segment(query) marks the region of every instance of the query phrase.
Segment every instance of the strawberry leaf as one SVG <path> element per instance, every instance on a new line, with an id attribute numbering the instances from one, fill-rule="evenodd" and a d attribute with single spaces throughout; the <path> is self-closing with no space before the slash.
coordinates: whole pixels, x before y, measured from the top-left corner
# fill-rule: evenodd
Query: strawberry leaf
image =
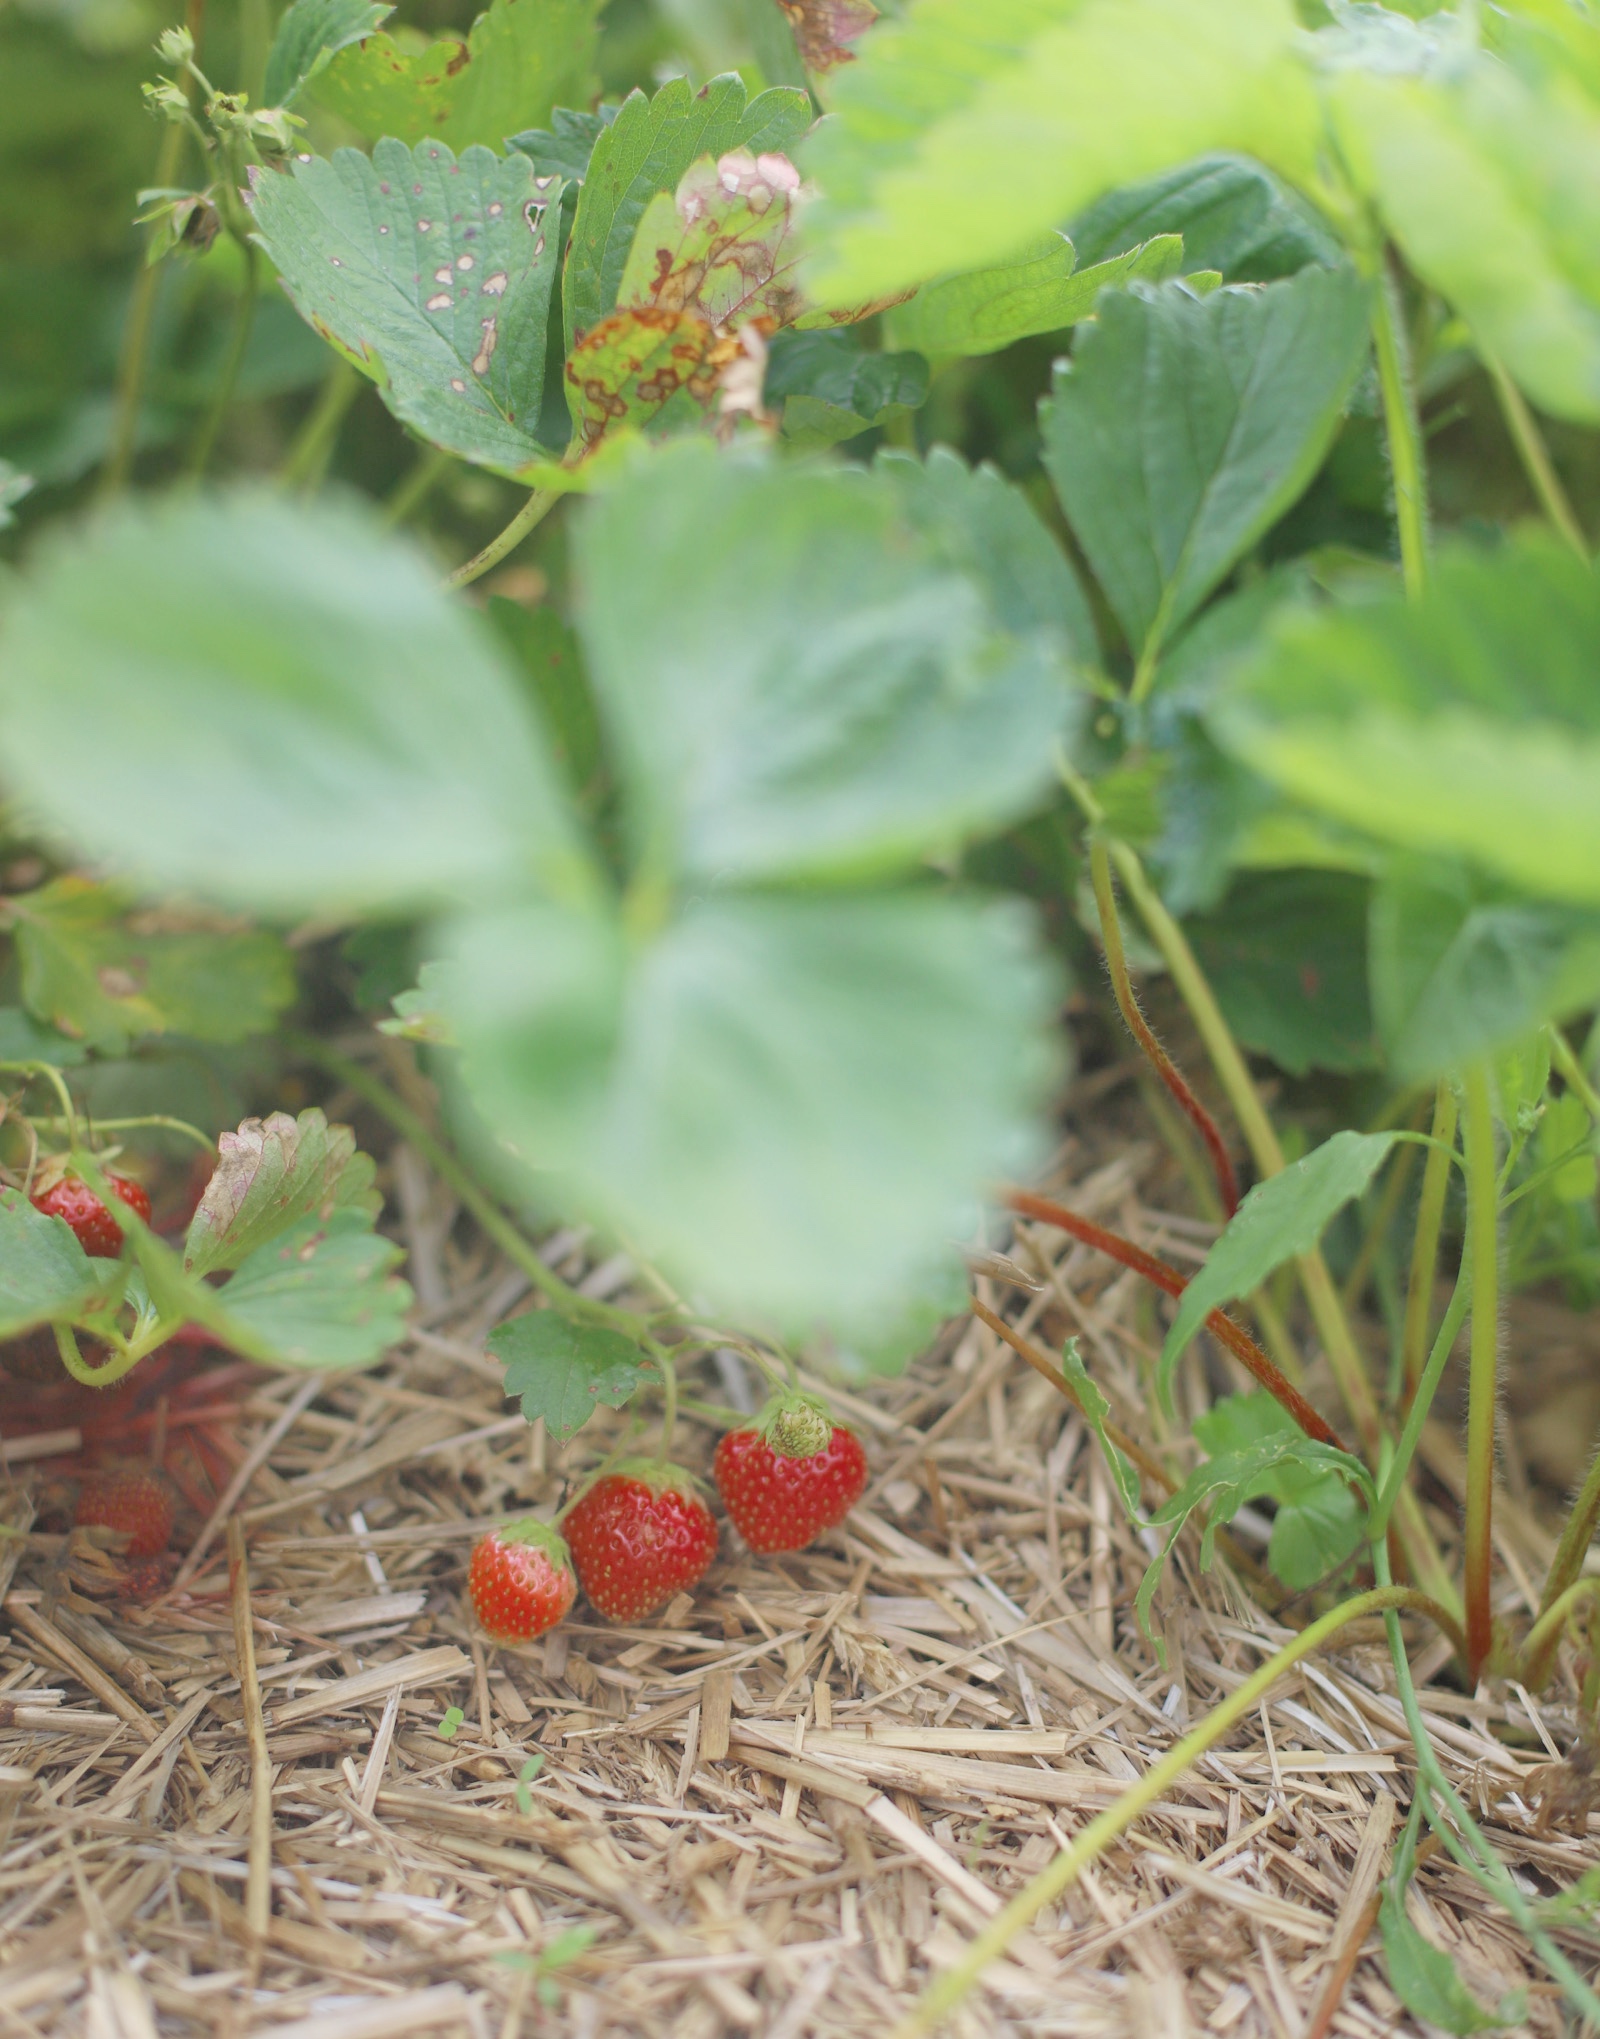
<path id="1" fill-rule="evenodd" d="M 267 106 L 289 106 L 300 92 L 343 49 L 370 36 L 395 9 L 381 0 L 293 0 L 281 19 L 267 60 L 262 99 Z"/>
<path id="2" fill-rule="evenodd" d="M 714 328 L 730 331 L 751 318 L 787 325 L 802 307 L 801 295 L 793 274 L 797 257 L 795 226 L 805 201 L 797 172 L 781 153 L 755 157 L 743 150 L 692 164 L 671 194 L 659 193 L 644 210 L 616 291 L 618 308 L 695 309 Z"/>
<path id="3" fill-rule="evenodd" d="M 627 1336 L 606 1328 L 572 1322 L 549 1310 L 534 1310 L 500 1324 L 489 1334 L 486 1348 L 505 1364 L 505 1394 L 518 1397 L 529 1423 L 542 1418 L 551 1436 L 560 1442 L 572 1436 L 599 1406 L 622 1407 L 654 1370 L 643 1351 Z"/>
<path id="4" fill-rule="evenodd" d="M 102 1276 L 63 1220 L 39 1213 L 19 1190 L 0 1188 L 0 1338 L 14 1336 L 42 1323 L 71 1320 L 96 1298 Z"/>
<path id="5" fill-rule="evenodd" d="M 375 1362 L 403 1336 L 412 1291 L 390 1272 L 404 1256 L 401 1246 L 373 1232 L 368 1211 L 347 1206 L 323 1215 L 308 1216 L 254 1250 L 223 1289 L 210 1317 L 238 1349 L 267 1364 L 339 1370 Z"/>
<path id="6" fill-rule="evenodd" d="M 218 1165 L 191 1220 L 184 1248 L 184 1268 L 194 1276 L 239 1266 L 257 1250 L 303 1219 L 347 1208 L 371 1223 L 382 1203 L 373 1186 L 375 1169 L 371 1158 L 357 1151 L 354 1133 L 346 1126 L 329 1124 L 320 1108 L 309 1108 L 296 1120 L 283 1113 L 244 1121 L 236 1132 L 220 1135 Z"/>

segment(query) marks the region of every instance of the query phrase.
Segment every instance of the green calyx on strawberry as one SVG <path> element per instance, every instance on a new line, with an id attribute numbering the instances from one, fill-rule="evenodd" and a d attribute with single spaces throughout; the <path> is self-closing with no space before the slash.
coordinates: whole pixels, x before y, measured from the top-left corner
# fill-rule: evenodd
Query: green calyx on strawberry
<path id="1" fill-rule="evenodd" d="M 469 1594 L 481 1626 L 490 1638 L 499 1642 L 529 1641 L 556 1625 L 570 1609 L 576 1595 L 576 1581 L 567 1542 L 551 1524 L 530 1515 L 508 1521 L 482 1537 L 473 1549 L 469 1569 Z"/>
<path id="2" fill-rule="evenodd" d="M 591 1603 L 608 1619 L 637 1621 L 698 1582 L 716 1555 L 717 1526 L 698 1489 L 698 1483 L 685 1468 L 660 1459 L 628 1458 L 608 1467 L 567 1510 L 563 1524 L 578 1577 Z"/>
<path id="3" fill-rule="evenodd" d="M 827 1447 L 834 1429 L 832 1417 L 825 1402 L 818 1396 L 800 1392 L 786 1392 L 771 1397 L 757 1418 L 754 1426 L 777 1456 L 790 1459 L 811 1459 Z"/>
<path id="4" fill-rule="evenodd" d="M 714 1467 L 717 1486 L 732 1522 L 751 1549 L 762 1554 L 803 1549 L 821 1532 L 839 1525 L 860 1498 L 867 1480 L 867 1461 L 859 1439 L 847 1428 L 834 1424 L 824 1404 L 816 1397 L 793 1394 L 774 1397 L 754 1425 L 725 1433 L 715 1450 Z"/>

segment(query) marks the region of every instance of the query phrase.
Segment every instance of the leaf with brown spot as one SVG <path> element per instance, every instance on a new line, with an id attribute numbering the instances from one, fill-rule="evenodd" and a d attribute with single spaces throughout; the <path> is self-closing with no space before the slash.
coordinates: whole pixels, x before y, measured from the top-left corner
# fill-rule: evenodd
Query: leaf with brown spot
<path id="1" fill-rule="evenodd" d="M 714 329 L 698 312 L 646 306 L 615 311 L 579 341 L 566 365 L 568 403 L 575 420 L 575 448 L 587 456 L 609 434 L 624 427 L 656 431 L 699 422 L 708 414 L 716 394 L 721 366 L 738 351 L 734 339 L 719 341 Z"/>
<path id="2" fill-rule="evenodd" d="M 760 318 L 775 329 L 791 322 L 803 306 L 794 273 L 797 257 L 795 229 L 807 195 L 794 166 L 780 153 L 755 156 L 740 149 L 692 164 L 672 195 L 658 194 L 641 217 L 618 290 L 618 308 L 650 307 L 671 312 L 693 310 L 720 331 Z"/>
<path id="3" fill-rule="evenodd" d="M 185 1271 L 197 1275 L 234 1267 L 302 1219 L 347 1209 L 371 1219 L 380 1207 L 371 1159 L 357 1150 L 354 1133 L 346 1126 L 330 1125 L 320 1109 L 312 1107 L 293 1120 L 283 1112 L 243 1121 L 236 1132 L 221 1134 L 218 1165 L 191 1220 L 184 1248 Z"/>
<path id="4" fill-rule="evenodd" d="M 847 46 L 859 38 L 879 17 L 879 9 L 868 0 L 779 0 L 779 6 L 793 33 L 798 54 L 807 71 L 822 76 L 839 65 L 855 61 L 855 52 Z"/>

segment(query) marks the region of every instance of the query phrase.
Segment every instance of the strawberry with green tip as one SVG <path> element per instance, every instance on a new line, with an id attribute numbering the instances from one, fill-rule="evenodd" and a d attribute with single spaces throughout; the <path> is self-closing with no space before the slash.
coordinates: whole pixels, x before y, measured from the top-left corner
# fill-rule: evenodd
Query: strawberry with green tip
<path id="1" fill-rule="evenodd" d="M 624 1459 L 595 1481 L 566 1512 L 564 1526 L 580 1582 L 590 1602 L 608 1619 L 630 1622 L 641 1619 L 699 1581 L 716 1555 L 717 1527 L 692 1475 L 683 1468 L 659 1459 Z"/>
<path id="2" fill-rule="evenodd" d="M 84 1252 L 92 1257 L 118 1258 L 122 1247 L 122 1232 L 100 1197 L 77 1177 L 61 1172 L 49 1186 L 35 1189 L 29 1201 L 44 1215 L 61 1218 L 73 1232 Z M 151 1199 L 143 1187 L 130 1179 L 107 1171 L 105 1179 L 118 1200 L 147 1224 L 151 1216 Z"/>
<path id="3" fill-rule="evenodd" d="M 787 1394 L 773 1397 L 754 1424 L 723 1435 L 713 1459 L 716 1482 L 731 1520 L 753 1552 L 766 1554 L 803 1549 L 820 1533 L 841 1523 L 864 1491 L 868 1471 L 863 1447 L 853 1432 L 834 1423 L 824 1402 L 812 1395 Z"/>
<path id="4" fill-rule="evenodd" d="M 497 1643 L 530 1641 L 554 1627 L 570 1610 L 576 1595 L 576 1582 L 567 1543 L 551 1525 L 533 1516 L 508 1521 L 482 1537 L 473 1549 L 469 1569 L 469 1594 L 483 1632 Z"/>

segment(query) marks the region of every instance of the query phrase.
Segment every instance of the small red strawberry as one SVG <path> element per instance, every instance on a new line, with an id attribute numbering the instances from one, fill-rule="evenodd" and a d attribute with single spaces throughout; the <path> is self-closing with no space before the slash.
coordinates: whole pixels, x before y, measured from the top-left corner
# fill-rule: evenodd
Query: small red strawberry
<path id="1" fill-rule="evenodd" d="M 696 1491 L 692 1474 L 662 1460 L 625 1460 L 591 1486 L 567 1513 L 564 1526 L 580 1582 L 596 1610 L 612 1620 L 635 1621 L 659 1608 L 680 1591 L 693 1586 L 703 1576 L 716 1552 L 717 1532 L 714 1518 Z"/>
<path id="2" fill-rule="evenodd" d="M 495 1642 L 522 1642 L 544 1634 L 568 1614 L 576 1595 L 576 1582 L 566 1541 L 549 1524 L 532 1516 L 508 1521 L 482 1537 L 473 1549 L 469 1570 L 469 1592 L 477 1617 L 486 1634 Z"/>
<path id="3" fill-rule="evenodd" d="M 76 1237 L 86 1254 L 95 1257 L 117 1258 L 121 1252 L 122 1234 L 100 1198 L 79 1178 L 63 1174 L 50 1188 L 33 1193 L 30 1201 L 43 1215 L 63 1218 Z M 151 1203 L 147 1191 L 137 1183 L 108 1171 L 105 1178 L 119 1200 L 148 1224 L 151 1214 Z"/>
<path id="4" fill-rule="evenodd" d="M 127 1557 L 150 1558 L 166 1550 L 174 1521 L 174 1502 L 171 1488 L 163 1477 L 149 1472 L 115 1471 L 90 1474 L 83 1482 L 72 1519 L 77 1526 L 100 1526 L 128 1533 Z"/>
<path id="5" fill-rule="evenodd" d="M 832 1422 L 825 1405 L 815 1397 L 791 1394 L 773 1398 L 754 1425 L 724 1434 L 713 1458 L 716 1482 L 729 1515 L 750 1549 L 763 1554 L 802 1549 L 824 1530 L 840 1524 L 864 1491 L 868 1471 L 863 1447 L 853 1432 Z"/>

